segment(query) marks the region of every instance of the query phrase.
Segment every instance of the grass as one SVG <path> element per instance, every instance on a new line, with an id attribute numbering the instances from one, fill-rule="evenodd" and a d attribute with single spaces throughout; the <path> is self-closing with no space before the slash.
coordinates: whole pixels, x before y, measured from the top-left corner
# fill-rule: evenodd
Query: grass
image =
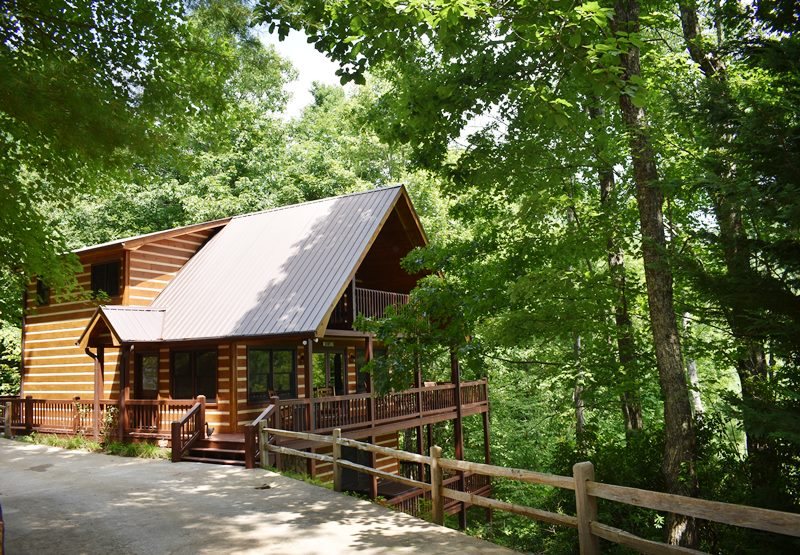
<path id="1" fill-rule="evenodd" d="M 80 435 L 69 437 L 61 437 L 54 434 L 39 434 L 35 432 L 26 436 L 16 436 L 18 440 L 29 443 L 57 447 L 67 449 L 81 450 L 117 456 L 151 459 L 169 459 L 171 453 L 169 449 L 159 447 L 149 443 L 125 443 L 114 441 L 102 444 Z"/>

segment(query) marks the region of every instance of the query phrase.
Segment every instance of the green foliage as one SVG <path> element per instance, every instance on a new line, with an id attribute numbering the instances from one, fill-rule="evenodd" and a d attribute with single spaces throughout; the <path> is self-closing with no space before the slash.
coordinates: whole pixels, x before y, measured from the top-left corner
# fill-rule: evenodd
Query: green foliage
<path id="1" fill-rule="evenodd" d="M 191 130 L 190 122 L 219 132 L 227 129 L 226 113 L 235 112 L 246 100 L 263 100 L 257 92 L 261 77 L 250 73 L 249 68 L 269 62 L 253 53 L 257 42 L 248 29 L 250 11 L 234 0 L 183 1 L 115 1 L 87 0 L 68 2 L 8 2 L 0 16 L 0 65 L 5 69 L 0 89 L 0 192 L 0 315 L 5 321 L 19 318 L 21 289 L 34 276 L 40 276 L 55 290 L 67 290 L 74 284 L 75 258 L 62 256 L 71 241 L 60 226 L 51 224 L 52 212 L 71 209 L 83 194 L 90 198 L 107 190 L 115 183 L 135 177 L 142 164 L 171 155 Z M 237 79 L 247 88 L 230 86 Z"/>
<path id="2" fill-rule="evenodd" d="M 20 387 L 21 333 L 20 329 L 13 326 L 5 322 L 0 322 L 0 397 L 5 396 L 18 396 Z"/>
<path id="3" fill-rule="evenodd" d="M 132 457 L 150 459 L 158 459 L 169 460 L 171 457 L 171 451 L 148 442 L 130 443 L 124 443 L 113 441 L 104 444 L 103 450 L 106 454 L 127 457 Z"/>

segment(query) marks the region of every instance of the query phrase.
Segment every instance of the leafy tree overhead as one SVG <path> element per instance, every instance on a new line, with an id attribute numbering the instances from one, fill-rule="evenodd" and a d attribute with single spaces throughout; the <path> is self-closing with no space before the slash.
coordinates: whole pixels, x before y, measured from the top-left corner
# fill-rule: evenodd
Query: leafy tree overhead
<path id="1" fill-rule="evenodd" d="M 74 261 L 59 254 L 65 251 L 66 238 L 49 224 L 44 207 L 69 207 L 79 193 L 96 194 L 124 176 L 130 176 L 140 163 L 171 150 L 187 128 L 189 118 L 207 117 L 210 125 L 225 123 L 214 118 L 225 106 L 240 99 L 229 84 L 242 68 L 234 50 L 254 41 L 248 28 L 250 10 L 234 0 L 182 1 L 12 1 L 4 2 L 0 22 L 0 66 L 4 69 L 0 90 L 0 152 L 0 185 L 3 200 L 0 204 L 0 312 L 5 319 L 18 315 L 20 286 L 37 274 L 56 287 L 69 283 Z"/>

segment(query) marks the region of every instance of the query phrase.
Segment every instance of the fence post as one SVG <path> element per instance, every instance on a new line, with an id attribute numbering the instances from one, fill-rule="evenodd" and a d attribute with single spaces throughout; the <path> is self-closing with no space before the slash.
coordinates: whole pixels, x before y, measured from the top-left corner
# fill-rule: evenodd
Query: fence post
<path id="1" fill-rule="evenodd" d="M 245 465 L 246 469 L 251 469 L 255 468 L 255 451 L 256 435 L 257 433 L 252 424 L 247 424 L 244 428 Z"/>
<path id="2" fill-rule="evenodd" d="M 581 555 L 599 555 L 600 551 L 598 537 L 592 534 L 591 527 L 591 522 L 597 520 L 597 499 L 587 493 L 586 481 L 594 481 L 594 468 L 592 462 L 578 462 L 573 467 L 573 474 L 575 482 L 575 489 L 579 544 Z"/>
<path id="3" fill-rule="evenodd" d="M 341 436 L 341 428 L 337 428 L 333 430 L 332 436 L 333 438 L 332 448 L 333 470 L 333 477 L 334 491 L 338 492 L 342 492 L 342 468 L 339 464 L 339 460 L 341 457 L 341 444 L 339 443 Z"/>
<path id="4" fill-rule="evenodd" d="M 13 417 L 12 407 L 12 403 L 10 401 L 5 403 L 4 422 L 4 434 L 6 438 L 12 438 L 12 430 L 11 426 Z"/>
<path id="5" fill-rule="evenodd" d="M 80 427 L 80 397 L 76 395 L 73 399 L 73 421 L 72 428 L 73 434 L 77 434 Z"/>
<path id="6" fill-rule="evenodd" d="M 280 409 L 277 404 L 274 413 L 274 420 L 276 429 L 282 429 L 281 414 Z M 275 456 L 275 467 L 279 470 L 283 470 L 282 455 L 276 451 Z M 278 438 L 276 436 L 276 446 L 278 442 Z"/>
<path id="7" fill-rule="evenodd" d="M 31 432 L 33 428 L 33 397 L 29 395 L 25 397 L 25 428 L 27 433 Z"/>
<path id="8" fill-rule="evenodd" d="M 432 516 L 433 522 L 440 525 L 444 525 L 444 506 L 442 477 L 442 469 L 439 461 L 441 457 L 442 449 L 438 446 L 432 446 L 430 449 L 431 462 L 430 466 L 431 474 L 431 488 Z"/>
<path id="9" fill-rule="evenodd" d="M 269 439 L 267 429 L 267 422 L 261 421 L 258 428 L 259 435 L 260 455 L 260 467 L 265 470 L 267 470 L 269 466 L 269 450 L 268 452 Z"/>

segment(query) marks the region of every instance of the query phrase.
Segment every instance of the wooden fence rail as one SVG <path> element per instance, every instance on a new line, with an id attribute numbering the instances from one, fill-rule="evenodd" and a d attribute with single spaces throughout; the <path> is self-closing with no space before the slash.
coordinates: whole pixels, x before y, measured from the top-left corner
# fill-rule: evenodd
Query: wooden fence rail
<path id="1" fill-rule="evenodd" d="M 658 555 L 703 553 L 696 550 L 648 540 L 597 521 L 598 498 L 659 511 L 677 513 L 725 524 L 800 537 L 800 514 L 791 513 L 705 500 L 622 486 L 601 483 L 594 480 L 594 468 L 591 462 L 581 462 L 574 465 L 573 476 L 562 476 L 472 462 L 442 458 L 440 446 L 431 446 L 430 457 L 343 438 L 339 429 L 334 430 L 333 436 L 328 436 L 270 428 L 262 423 L 259 430 L 261 441 L 267 451 L 313 459 L 332 463 L 334 468 L 334 489 L 341 492 L 341 468 L 347 468 L 407 485 L 429 493 L 432 503 L 432 516 L 435 523 L 443 525 L 445 498 L 484 508 L 510 512 L 543 522 L 577 528 L 581 555 L 594 555 L 600 553 L 599 539 L 629 547 L 642 553 Z M 448 481 L 444 477 L 444 470 L 465 472 L 497 478 L 502 478 L 566 489 L 575 491 L 577 515 L 566 515 L 514 504 L 448 488 Z M 388 473 L 341 459 L 342 446 L 394 457 L 400 460 L 429 465 L 431 481 L 427 483 Z M 269 444 L 269 435 L 333 445 L 332 455 L 323 455 Z M 261 456 L 262 468 L 268 467 L 268 456 Z"/>

